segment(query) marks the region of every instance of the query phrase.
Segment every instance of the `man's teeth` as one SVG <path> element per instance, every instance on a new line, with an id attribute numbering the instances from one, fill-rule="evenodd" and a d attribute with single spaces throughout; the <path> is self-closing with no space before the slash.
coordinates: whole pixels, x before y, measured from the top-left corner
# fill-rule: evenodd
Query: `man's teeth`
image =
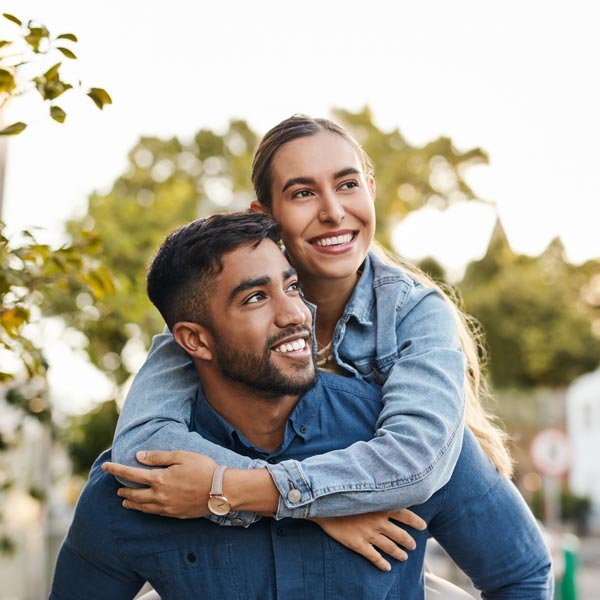
<path id="1" fill-rule="evenodd" d="M 351 233 L 348 233 L 343 235 L 329 237 L 320 239 L 315 242 L 316 245 L 324 247 L 334 245 L 344 244 L 350 242 L 353 237 Z"/>
<path id="2" fill-rule="evenodd" d="M 274 349 L 276 352 L 285 353 L 304 349 L 306 346 L 306 342 L 303 338 L 290 342 L 284 343 Z"/>

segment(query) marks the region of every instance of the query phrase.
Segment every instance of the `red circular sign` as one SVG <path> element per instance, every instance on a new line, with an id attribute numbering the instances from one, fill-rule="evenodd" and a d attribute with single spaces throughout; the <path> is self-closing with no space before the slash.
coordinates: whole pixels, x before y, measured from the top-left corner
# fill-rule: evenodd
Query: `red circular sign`
<path id="1" fill-rule="evenodd" d="M 570 448 L 568 438 L 564 431 L 557 428 L 547 428 L 537 433 L 531 442 L 530 451 L 534 466 L 541 473 L 548 476 L 559 477 L 563 476 L 568 470 L 570 463 Z"/>

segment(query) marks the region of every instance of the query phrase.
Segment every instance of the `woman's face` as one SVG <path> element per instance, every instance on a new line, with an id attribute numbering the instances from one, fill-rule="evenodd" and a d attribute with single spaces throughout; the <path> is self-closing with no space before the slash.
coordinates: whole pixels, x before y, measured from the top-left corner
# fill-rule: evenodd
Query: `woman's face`
<path id="1" fill-rule="evenodd" d="M 271 164 L 272 186 L 272 214 L 282 225 L 282 237 L 290 259 L 305 284 L 312 278 L 331 278 L 335 279 L 354 278 L 365 257 L 374 235 L 375 223 L 374 199 L 375 195 L 374 177 L 365 175 L 360 157 L 353 145 L 341 136 L 330 132 L 321 132 L 311 136 L 299 138 L 285 144 L 277 151 Z"/>

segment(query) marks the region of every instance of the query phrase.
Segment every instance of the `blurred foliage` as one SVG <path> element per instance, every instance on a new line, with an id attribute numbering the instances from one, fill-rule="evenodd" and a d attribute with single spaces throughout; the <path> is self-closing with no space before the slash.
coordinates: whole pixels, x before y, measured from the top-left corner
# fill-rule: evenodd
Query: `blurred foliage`
<path id="1" fill-rule="evenodd" d="M 563 245 L 556 239 L 541 256 L 536 257 L 520 256 L 512 252 L 502 228 L 498 222 L 485 257 L 470 264 L 459 286 L 468 312 L 474 315 L 482 324 L 490 351 L 489 372 L 496 387 L 557 387 L 569 385 L 574 378 L 597 367 L 600 362 L 600 337 L 598 329 L 600 314 L 600 261 L 591 261 L 581 266 L 573 266 L 565 260 Z"/>
<path id="2" fill-rule="evenodd" d="M 128 155 L 129 166 L 107 194 L 90 196 L 87 215 L 68 224 L 68 231 L 73 233 L 93 231 L 105 240 L 104 260 L 119 279 L 118 292 L 109 300 L 110 311 L 96 321 L 72 324 L 84 331 L 90 341 L 88 349 L 92 362 L 101 367 L 108 352 L 121 355 L 131 337 L 139 338 L 147 348 L 151 335 L 163 328 L 163 321 L 145 296 L 145 266 L 167 234 L 181 224 L 216 211 L 244 209 L 248 207 L 253 197 L 250 176 L 252 156 L 259 137 L 244 120 L 232 120 L 223 132 L 202 129 L 189 140 L 142 138 Z M 393 225 L 411 211 L 430 205 L 443 206 L 474 197 L 461 175 L 466 166 L 488 160 L 479 148 L 463 153 L 456 150 L 448 138 L 440 138 L 421 147 L 410 146 L 398 130 L 384 132 L 375 125 L 370 110 L 366 108 L 356 113 L 344 110 L 333 110 L 333 118 L 348 127 L 365 147 L 377 168 L 378 240 L 388 246 Z M 124 382 L 130 373 L 122 360 L 112 371 L 118 384 Z M 67 311 L 76 319 L 76 314 L 64 306 Z"/>
<path id="3" fill-rule="evenodd" d="M 473 200 L 476 196 L 463 177 L 465 170 L 470 166 L 489 162 L 484 150 L 476 148 L 463 152 L 456 149 L 449 138 L 441 137 L 422 146 L 414 146 L 409 144 L 398 129 L 385 133 L 374 124 L 371 110 L 367 107 L 356 113 L 336 108 L 332 112 L 333 119 L 348 128 L 374 162 L 377 185 L 377 220 L 376 239 L 387 248 L 391 248 L 391 234 L 396 225 L 409 213 L 426 206 L 440 209 L 444 209 L 453 204 Z"/>
<path id="4" fill-rule="evenodd" d="M 118 417 L 117 407 L 114 399 L 102 403 L 92 410 L 84 415 L 71 418 L 69 425 L 64 432 L 63 437 L 72 460 L 74 473 L 86 478 L 91 466 L 100 453 L 112 445 L 112 440 Z"/>
<path id="5" fill-rule="evenodd" d="M 30 231 L 21 232 L 22 241 L 12 245 L 4 234 L 4 224 L 0 221 L 0 355 L 2 367 L 0 371 L 0 400 L 3 404 L 2 410 L 18 415 L 11 430 L 0 429 L 0 451 L 7 450 L 18 441 L 20 432 L 27 419 L 34 419 L 45 424 L 50 424 L 51 414 L 48 399 L 47 371 L 48 366 L 41 347 L 34 341 L 36 330 L 31 328 L 38 323 L 43 314 L 51 314 L 48 298 L 68 295 L 73 288 L 87 291 L 92 305 L 114 291 L 114 281 L 108 270 L 99 260 L 101 245 L 97 236 L 87 233 L 58 248 L 38 242 Z M 10 552 L 14 547 L 8 537 L 0 540 L 0 551 Z M 12 485 L 11 481 L 0 490 L 4 491 Z M 73 310 L 81 311 L 74 305 Z M 35 483 L 30 493 L 35 490 Z"/>
<path id="6" fill-rule="evenodd" d="M 587 522 L 591 512 L 592 504 L 590 497 L 577 496 L 567 489 L 561 489 L 559 498 L 561 519 L 575 523 L 577 527 L 579 535 L 586 535 L 590 533 L 587 530 L 588 523 Z M 535 517 L 541 520 L 545 518 L 544 511 L 544 501 L 543 488 L 531 494 L 529 500 L 529 504 Z"/>
<path id="7" fill-rule="evenodd" d="M 0 222 L 0 352 L 5 366 L 0 372 L 0 384 L 4 392 L 6 402 L 31 417 L 44 421 L 49 420 L 49 407 L 46 400 L 47 383 L 46 376 L 48 367 L 41 348 L 32 341 L 30 326 L 39 320 L 43 312 L 50 312 L 48 298 L 68 295 L 73 288 L 85 289 L 91 297 L 99 300 L 115 291 L 114 282 L 109 271 L 99 260 L 101 245 L 97 235 L 87 233 L 58 248 L 38 242 L 30 231 L 21 232 L 23 240 L 17 245 L 11 245 L 4 233 L 4 224 Z"/>
<path id="8" fill-rule="evenodd" d="M 74 83 L 64 80 L 61 74 L 62 59 L 77 60 L 76 54 L 72 51 L 72 45 L 77 43 L 77 37 L 71 33 L 64 33 L 53 36 L 46 26 L 30 20 L 26 23 L 11 14 L 5 13 L 1 16 L 13 27 L 14 35 L 9 39 L 0 39 L 0 111 L 10 99 L 32 91 L 37 91 L 43 102 L 48 104 L 50 117 L 58 123 L 63 123 L 68 115 L 58 104 L 66 92 L 81 88 L 81 82 Z M 102 88 L 92 87 L 87 90 L 86 94 L 100 110 L 112 101 L 108 93 Z M 18 121 L 7 126 L 0 130 L 0 135 L 15 135 L 20 133 L 28 126 L 24 121 Z"/>

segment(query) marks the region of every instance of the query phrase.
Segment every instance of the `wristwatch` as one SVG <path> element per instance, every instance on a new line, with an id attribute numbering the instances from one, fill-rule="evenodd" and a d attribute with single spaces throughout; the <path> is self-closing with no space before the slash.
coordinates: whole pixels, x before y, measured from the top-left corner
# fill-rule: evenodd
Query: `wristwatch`
<path id="1" fill-rule="evenodd" d="M 208 507 L 211 513 L 218 516 L 224 516 L 232 513 L 230 501 L 223 495 L 222 484 L 223 486 L 223 476 L 225 471 L 228 467 L 220 465 L 215 470 L 213 474 L 211 488 L 208 501 Z"/>

